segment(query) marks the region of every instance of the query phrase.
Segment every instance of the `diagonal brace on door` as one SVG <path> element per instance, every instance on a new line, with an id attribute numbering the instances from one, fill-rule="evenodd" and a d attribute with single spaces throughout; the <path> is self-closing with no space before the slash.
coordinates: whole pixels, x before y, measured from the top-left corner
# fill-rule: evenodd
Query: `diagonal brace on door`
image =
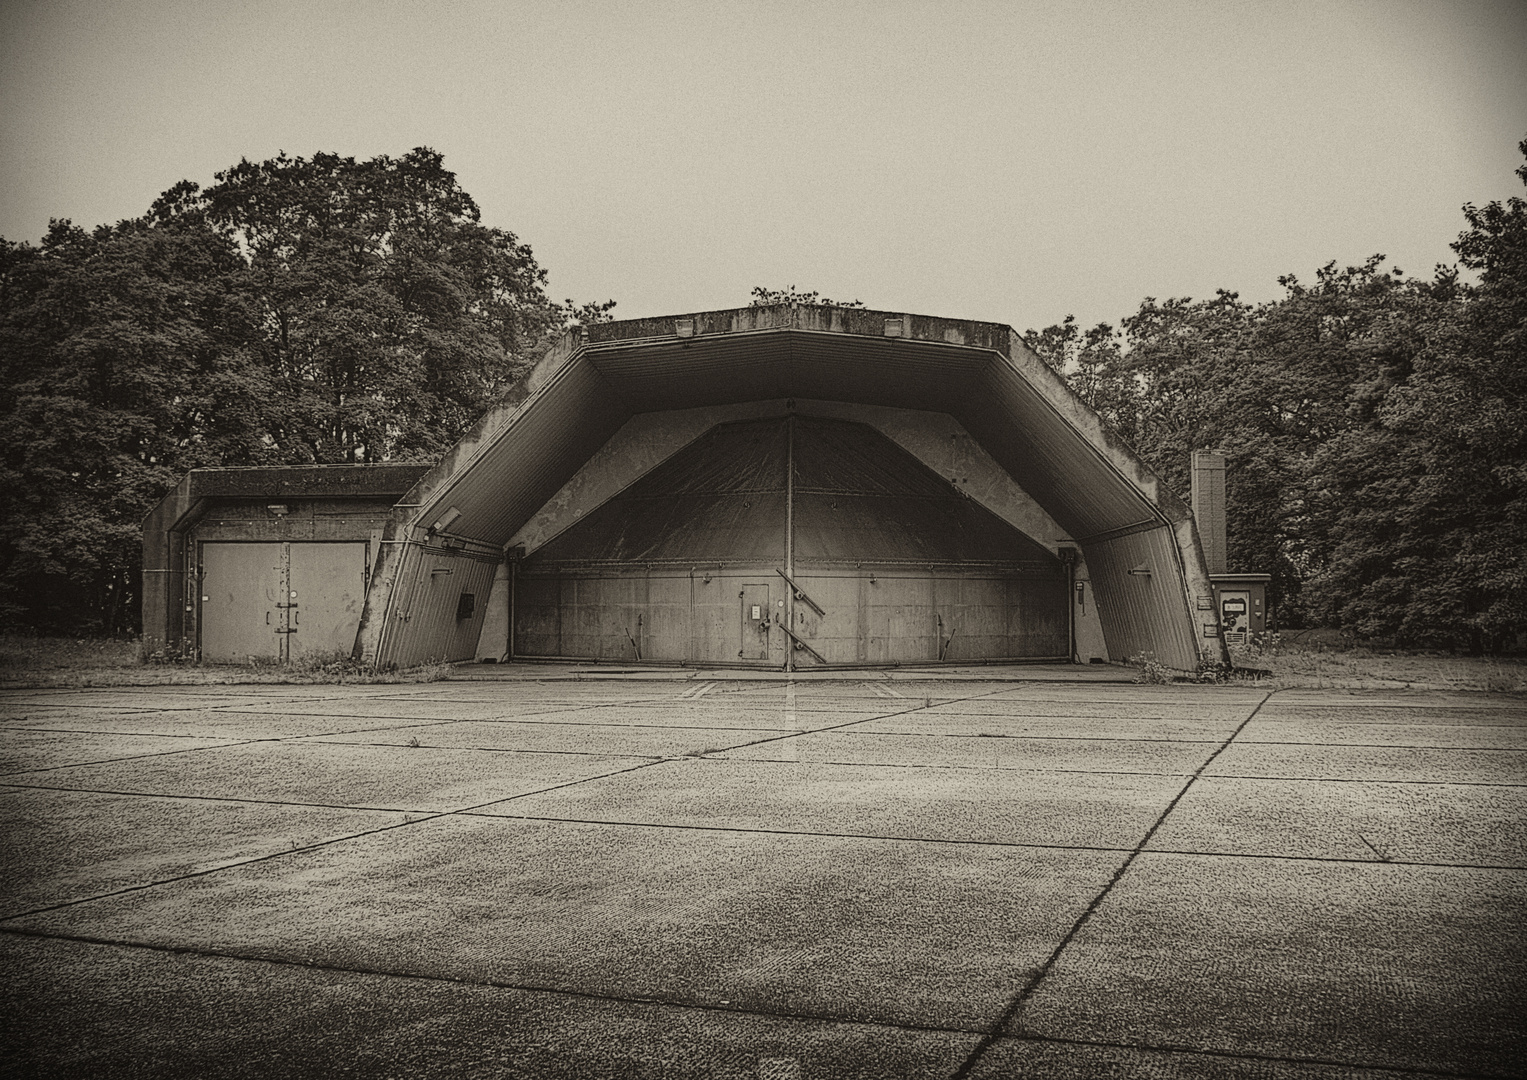
<path id="1" fill-rule="evenodd" d="M 781 569 L 776 568 L 776 572 L 790 585 L 795 598 L 804 602 L 816 612 L 818 616 L 825 617 L 826 612 L 802 590 L 800 586 Z"/>
<path id="2" fill-rule="evenodd" d="M 776 618 L 773 624 L 785 632 L 795 644 L 796 648 L 803 649 L 811 654 L 819 663 L 827 664 L 826 659 L 810 645 L 793 632 L 790 627 Z"/>

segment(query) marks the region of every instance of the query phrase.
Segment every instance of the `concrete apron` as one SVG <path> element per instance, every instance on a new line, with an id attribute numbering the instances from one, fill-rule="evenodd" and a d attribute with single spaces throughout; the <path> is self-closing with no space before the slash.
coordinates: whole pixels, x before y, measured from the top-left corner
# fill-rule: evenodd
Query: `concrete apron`
<path id="1" fill-rule="evenodd" d="M 862 671 L 819 680 L 704 677 L 493 683 L 6 692 L 0 695 L 0 855 L 0 1004 L 8 1065 L 22 1075 L 711 1077 L 1004 1076 L 1382 1077 L 1514 1075 L 1527 1055 L 1527 702 L 1495 694 L 1264 692 L 1246 687 L 1134 686 L 1003 680 L 984 667 L 963 681 L 940 669 L 908 683 Z"/>

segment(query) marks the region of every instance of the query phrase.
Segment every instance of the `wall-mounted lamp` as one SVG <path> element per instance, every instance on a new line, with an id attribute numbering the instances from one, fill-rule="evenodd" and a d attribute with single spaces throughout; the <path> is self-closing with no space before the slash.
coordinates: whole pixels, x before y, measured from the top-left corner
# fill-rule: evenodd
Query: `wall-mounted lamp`
<path id="1" fill-rule="evenodd" d="M 452 505 L 443 516 L 430 526 L 428 533 L 432 535 L 446 530 L 457 520 L 462 516 L 461 511 Z"/>
<path id="2" fill-rule="evenodd" d="M 1147 564 L 1142 563 L 1136 567 L 1129 570 L 1129 575 L 1151 577 L 1151 571 Z"/>
<path id="3" fill-rule="evenodd" d="M 712 578 L 711 574 L 708 572 L 703 575 L 703 584 L 707 584 L 711 583 Z"/>
<path id="4" fill-rule="evenodd" d="M 267 507 L 268 512 L 278 517 L 287 515 L 289 511 L 287 504 L 269 504 Z"/>
<path id="5" fill-rule="evenodd" d="M 449 575 L 453 573 L 453 569 L 449 567 L 437 566 L 432 568 L 430 572 L 432 576 L 437 575 Z"/>

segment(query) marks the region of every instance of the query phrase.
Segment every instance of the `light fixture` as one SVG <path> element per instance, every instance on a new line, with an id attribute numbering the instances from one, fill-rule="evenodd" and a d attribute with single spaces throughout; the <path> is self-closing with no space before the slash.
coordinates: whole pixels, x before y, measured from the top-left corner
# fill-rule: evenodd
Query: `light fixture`
<path id="1" fill-rule="evenodd" d="M 279 517 L 289 514 L 289 510 L 287 504 L 269 504 L 267 507 L 268 512 Z"/>
<path id="2" fill-rule="evenodd" d="M 1127 572 L 1131 575 L 1149 577 L 1151 576 L 1151 571 L 1147 564 L 1143 563 Z"/>
<path id="3" fill-rule="evenodd" d="M 441 518 L 434 522 L 427 532 L 431 534 L 439 533 L 447 529 L 462 516 L 461 511 L 452 505 Z"/>

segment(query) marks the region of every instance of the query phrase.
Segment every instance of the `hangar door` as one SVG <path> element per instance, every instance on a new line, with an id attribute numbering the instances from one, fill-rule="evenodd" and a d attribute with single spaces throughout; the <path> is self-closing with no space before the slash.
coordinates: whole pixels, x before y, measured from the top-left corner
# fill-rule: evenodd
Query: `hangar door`
<path id="1" fill-rule="evenodd" d="M 205 661 L 245 663 L 252 659 L 280 661 L 352 652 L 367 585 L 367 544 L 363 542 L 293 542 L 273 543 L 203 542 L 200 551 L 200 654 Z"/>
<path id="2" fill-rule="evenodd" d="M 519 563 L 515 580 L 514 655 L 716 663 L 866 665 L 1067 658 L 1069 652 L 1066 572 L 1054 554 L 974 502 L 869 425 L 804 415 L 719 425 Z"/>

